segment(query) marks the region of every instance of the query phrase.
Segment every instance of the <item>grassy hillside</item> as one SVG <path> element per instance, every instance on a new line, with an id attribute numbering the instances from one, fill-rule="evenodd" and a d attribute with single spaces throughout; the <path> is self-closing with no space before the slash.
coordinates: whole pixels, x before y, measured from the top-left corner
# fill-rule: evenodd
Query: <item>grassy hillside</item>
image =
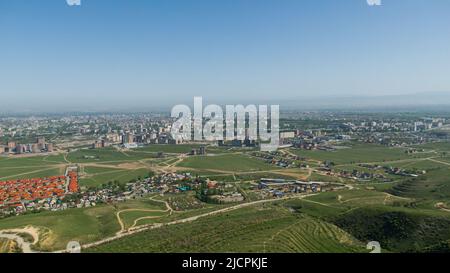
<path id="1" fill-rule="evenodd" d="M 448 167 L 442 167 L 431 170 L 425 175 L 418 178 L 414 178 L 408 179 L 403 182 L 398 184 L 392 188 L 391 193 L 399 196 L 410 197 L 417 199 L 417 202 L 429 203 L 433 205 L 438 202 L 446 202 L 450 201 L 450 171 Z"/>
<path id="2" fill-rule="evenodd" d="M 39 244 L 37 248 L 44 251 L 64 249 L 69 241 L 73 241 L 88 242 L 94 240 L 98 240 L 103 237 L 113 235 L 119 228 L 114 213 L 114 208 L 110 206 L 103 206 L 87 209 L 73 209 L 65 211 L 55 212 L 44 212 L 40 213 L 7 218 L 0 221 L 0 229 L 22 228 L 31 225 L 40 229 L 41 236 Z"/>
<path id="3" fill-rule="evenodd" d="M 28 226 L 38 227 L 40 239 L 39 243 L 35 248 L 42 251 L 51 251 L 64 249 L 69 241 L 78 241 L 82 243 L 89 243 L 107 237 L 112 236 L 121 229 L 116 217 L 116 213 L 121 210 L 139 209 L 146 210 L 150 209 L 155 210 L 165 210 L 166 206 L 162 203 L 146 199 L 140 200 L 132 200 L 112 206 L 108 205 L 79 209 L 72 209 L 56 212 L 44 212 L 13 217 L 6 218 L 0 220 L 0 230 L 6 229 L 21 228 Z M 131 211 L 129 215 L 125 214 L 125 223 L 132 223 L 139 217 L 150 215 L 134 215 Z"/>
<path id="4" fill-rule="evenodd" d="M 450 218 L 442 216 L 433 216 L 419 211 L 409 210 L 401 210 L 381 208 L 366 208 L 355 210 L 337 217 L 334 221 L 336 225 L 363 241 L 370 241 L 374 240 L 380 242 L 382 248 L 392 251 L 401 252 L 422 252 L 426 249 L 435 249 L 440 246 L 444 245 L 450 241 Z"/>
<path id="5" fill-rule="evenodd" d="M 218 252 L 347 252 L 364 251 L 362 244 L 358 242 L 349 235 L 333 225 L 311 217 L 294 212 L 279 206 L 266 204 L 259 206 L 242 209 L 223 214 L 202 218 L 194 222 L 169 226 L 140 233 L 87 250 L 89 252 Z"/>

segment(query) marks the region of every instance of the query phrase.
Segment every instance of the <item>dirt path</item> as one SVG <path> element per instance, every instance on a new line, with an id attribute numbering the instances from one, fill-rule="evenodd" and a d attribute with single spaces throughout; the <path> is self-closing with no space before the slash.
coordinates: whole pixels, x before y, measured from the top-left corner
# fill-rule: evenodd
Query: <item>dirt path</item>
<path id="1" fill-rule="evenodd" d="M 113 147 L 119 152 L 127 157 L 130 157 L 130 155 L 128 154 L 122 149 L 116 146 Z"/>
<path id="2" fill-rule="evenodd" d="M 152 196 L 154 197 L 150 197 L 150 200 L 157 202 L 164 203 L 166 206 L 168 212 L 169 210 L 172 215 L 173 210 L 170 206 L 168 202 L 166 201 L 155 199 L 153 199 L 157 196 Z"/>
<path id="3" fill-rule="evenodd" d="M 30 226 L 27 227 L 22 229 L 15 229 L 1 230 L 0 233 L 0 238 L 5 238 L 7 239 L 16 241 L 18 243 L 18 247 L 22 249 L 23 253 L 34 253 L 36 252 L 31 249 L 31 246 L 37 244 L 39 240 L 39 233 L 38 229 Z M 31 235 L 33 239 L 33 242 L 26 242 L 22 237 L 17 234 L 24 233 Z"/>
<path id="4" fill-rule="evenodd" d="M 63 155 L 63 159 L 69 164 L 72 164 L 72 162 L 67 159 L 67 157 L 68 153 L 64 153 Z"/>
<path id="5" fill-rule="evenodd" d="M 149 199 L 155 202 L 157 202 L 164 203 L 166 207 L 166 210 L 145 209 L 126 209 L 118 211 L 116 214 L 117 221 L 118 221 L 121 228 L 122 229 L 116 233 L 119 234 L 127 231 L 124 224 L 122 219 L 120 216 L 121 213 L 126 212 L 134 211 L 145 212 L 169 212 L 169 215 L 171 215 L 173 211 L 173 210 L 168 203 L 168 202 L 160 200 L 154 199 L 154 196 Z M 135 227 L 136 226 L 138 221 L 140 220 L 147 219 L 161 218 L 163 216 L 145 216 L 139 218 L 135 220 L 131 228 Z"/>
<path id="6" fill-rule="evenodd" d="M 129 230 L 128 232 L 119 233 L 112 237 L 108 238 L 95 242 L 87 244 L 81 245 L 84 249 L 93 247 L 97 246 L 117 240 L 121 238 L 145 231 L 160 228 L 164 226 L 173 225 L 182 223 L 186 223 L 195 221 L 201 218 L 218 214 L 232 211 L 238 209 L 250 206 L 257 204 L 267 203 L 285 200 L 294 199 L 302 199 L 307 197 L 317 195 L 315 194 L 310 194 L 306 195 L 297 195 L 281 198 L 275 199 L 261 200 L 245 203 L 240 204 L 210 212 L 178 220 L 173 221 L 165 224 L 159 223 L 147 225 Z"/>
<path id="7" fill-rule="evenodd" d="M 144 216 L 146 217 L 141 217 L 134 220 L 133 225 L 130 227 L 131 229 L 136 227 L 138 222 L 142 220 L 149 219 L 157 219 L 162 217 L 164 216 Z"/>
<path id="8" fill-rule="evenodd" d="M 450 212 L 450 209 L 446 207 L 446 205 L 444 203 L 440 202 L 438 203 L 437 204 L 436 202 L 435 207 L 443 211 Z"/>
<path id="9" fill-rule="evenodd" d="M 116 213 L 116 217 L 121 227 L 121 230 L 117 233 L 119 234 L 125 232 L 126 232 L 125 224 L 124 224 L 122 219 L 120 216 L 121 213 L 134 211 L 139 212 L 169 212 L 169 210 L 163 210 L 145 209 L 123 209 L 125 210 L 121 210 Z"/>
<path id="10" fill-rule="evenodd" d="M 315 201 L 306 199 L 303 199 L 303 201 L 311 203 L 320 205 L 328 207 L 334 208 L 336 207 L 325 203 Z"/>
<path id="11" fill-rule="evenodd" d="M 443 164 L 449 166 L 450 166 L 450 163 L 437 160 L 433 158 L 428 158 L 428 160 L 433 162 Z"/>

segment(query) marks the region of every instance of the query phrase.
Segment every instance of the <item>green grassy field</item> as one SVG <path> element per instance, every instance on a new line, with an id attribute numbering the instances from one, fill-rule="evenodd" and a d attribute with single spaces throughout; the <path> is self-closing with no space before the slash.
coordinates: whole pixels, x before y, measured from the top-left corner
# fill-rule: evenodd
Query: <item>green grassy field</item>
<path id="1" fill-rule="evenodd" d="M 312 173 L 308 180 L 311 181 L 328 182 L 341 182 L 341 180 L 337 177 L 330 176 L 318 174 L 319 173 Z"/>
<path id="2" fill-rule="evenodd" d="M 336 164 L 366 163 L 371 162 L 375 162 L 392 161 L 412 158 L 414 157 L 405 153 L 406 149 L 402 148 L 391 148 L 379 145 L 371 144 L 353 144 L 347 148 L 336 150 L 337 151 L 303 150 L 291 149 L 292 152 L 304 158 L 325 161 L 331 161 Z"/>
<path id="3" fill-rule="evenodd" d="M 44 167 L 49 165 L 53 165 L 61 163 L 61 162 L 46 161 L 44 156 L 36 156 L 32 157 L 21 157 L 23 158 L 14 157 L 4 158 L 0 157 L 0 169 L 6 168 L 17 167 Z"/>
<path id="4" fill-rule="evenodd" d="M 156 153 L 160 152 L 167 153 L 173 153 L 177 154 L 182 153 L 188 153 L 192 151 L 192 149 L 197 149 L 202 145 L 186 144 L 182 144 L 180 145 L 151 145 L 144 147 L 136 149 L 133 151 L 144 152 L 149 152 Z"/>
<path id="5" fill-rule="evenodd" d="M 208 156 L 196 156 L 190 157 L 186 159 L 182 162 L 178 164 L 178 166 L 196 169 L 217 170 L 234 172 L 257 171 L 264 171 L 277 169 L 277 167 L 268 164 L 261 160 L 257 159 L 251 158 L 247 156 L 239 154 L 228 154 L 230 155 Z"/>
<path id="6" fill-rule="evenodd" d="M 120 229 L 114 214 L 114 208 L 110 206 L 99 206 L 99 207 L 80 209 L 73 209 L 65 211 L 55 212 L 44 212 L 40 213 L 7 218 L 0 221 L 0 229 L 22 228 L 31 225 L 40 229 L 41 235 L 40 243 L 35 247 L 40 250 L 47 251 L 64 249 L 69 241 L 91 242 L 105 237 L 113 235 L 116 231 Z"/>
<path id="7" fill-rule="evenodd" d="M 49 156 L 17 157 L 0 157 L 0 180 L 3 180 L 27 178 L 42 177 L 58 175 L 64 175 L 65 165 L 68 163 L 64 161 L 64 155 L 49 155 Z"/>
<path id="8" fill-rule="evenodd" d="M 130 200 L 124 203 L 118 204 L 117 210 L 122 212 L 120 213 L 120 217 L 123 222 L 125 228 L 127 229 L 133 226 L 136 220 L 140 218 L 146 217 L 147 218 L 151 217 L 155 217 L 155 220 L 160 221 L 164 217 L 170 215 L 164 203 L 151 200 L 147 199 L 140 199 L 138 200 Z M 136 225 L 141 225 L 141 222 L 136 222 Z"/>
<path id="9" fill-rule="evenodd" d="M 407 161 L 399 163 L 392 163 L 388 164 L 389 166 L 407 169 L 411 170 L 415 169 L 422 170 L 430 170 L 438 168 L 443 166 L 445 167 L 446 165 L 426 159 L 421 159 L 423 160 L 415 160 Z M 436 160 L 442 161 L 445 161 L 445 159 L 440 158 Z"/>
<path id="10" fill-rule="evenodd" d="M 13 178 L 16 176 L 21 176 L 19 175 L 25 173 L 30 173 L 30 176 L 32 173 L 39 172 L 42 170 L 42 167 L 27 167 L 23 168 L 19 167 L 14 167 L 12 168 L 4 168 L 0 169 L 0 180 L 8 179 Z"/>
<path id="11" fill-rule="evenodd" d="M 415 148 L 420 148 L 424 149 L 433 150 L 441 152 L 450 152 L 450 142 L 437 142 L 435 143 L 431 143 L 418 145 L 412 146 Z"/>
<path id="12" fill-rule="evenodd" d="M 41 251 L 51 251 L 64 249 L 69 241 L 78 241 L 81 243 L 88 243 L 113 235 L 121 229 L 116 217 L 116 213 L 121 210 L 132 209 L 143 209 L 166 210 L 165 204 L 146 199 L 141 200 L 134 200 L 116 204 L 115 206 L 109 205 L 102 205 L 94 207 L 78 209 L 72 209 L 56 212 L 44 212 L 33 214 L 24 215 L 17 217 L 11 217 L 0 220 L 0 230 L 6 229 L 21 228 L 28 226 L 39 228 L 40 232 L 40 241 L 34 248 Z M 124 214 L 126 223 L 133 223 L 134 220 L 145 215 Z"/>
<path id="13" fill-rule="evenodd" d="M 103 168 L 89 167 L 88 171 L 85 169 L 88 175 L 80 178 L 80 186 L 93 187 L 110 182 L 116 181 L 120 183 L 127 183 L 134 179 L 142 178 L 148 176 L 150 169 L 143 168 L 132 170 L 121 169 Z"/>
<path id="14" fill-rule="evenodd" d="M 70 162 L 75 163 L 103 162 L 127 162 L 139 160 L 154 157 L 150 154 L 133 152 L 119 151 L 113 148 L 106 148 L 102 149 L 81 149 L 70 153 L 67 157 Z"/>
<path id="15" fill-rule="evenodd" d="M 6 179 L 22 179 L 26 178 L 43 177 L 55 176 L 64 175 L 65 168 L 61 168 L 57 167 L 59 168 L 44 168 L 36 169 L 32 171 L 28 170 L 25 172 L 19 174 L 9 175 Z M 6 177 L 1 177 L 0 180 L 5 180 L 5 178 Z M 15 173 L 17 173 L 16 170 Z"/>

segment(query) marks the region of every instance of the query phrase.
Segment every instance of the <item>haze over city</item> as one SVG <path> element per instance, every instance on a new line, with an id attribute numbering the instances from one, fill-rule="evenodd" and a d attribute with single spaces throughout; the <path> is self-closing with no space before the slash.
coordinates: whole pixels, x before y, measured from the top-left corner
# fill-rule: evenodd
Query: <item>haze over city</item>
<path id="1" fill-rule="evenodd" d="M 69 6 L 63 0 L 33 1 L 0 1 L 0 33 L 2 40 L 0 47 L 0 89 L 4 103 L 0 112 L 86 110 L 93 111 L 145 109 L 159 107 L 165 109 L 179 103 L 191 103 L 193 96 L 202 96 L 213 103 L 249 103 L 268 102 L 309 107 L 377 106 L 377 101 L 386 102 L 386 96 L 416 94 L 394 102 L 407 105 L 424 104 L 447 104 L 450 88 L 448 77 L 450 69 L 450 56 L 448 52 L 450 19 L 447 12 L 450 5 L 449 1 L 385 0 L 382 6 L 370 6 L 363 0 L 339 1 L 292 0 L 276 1 L 191 1 L 163 0 L 145 1 L 83 0 L 81 6 Z"/>

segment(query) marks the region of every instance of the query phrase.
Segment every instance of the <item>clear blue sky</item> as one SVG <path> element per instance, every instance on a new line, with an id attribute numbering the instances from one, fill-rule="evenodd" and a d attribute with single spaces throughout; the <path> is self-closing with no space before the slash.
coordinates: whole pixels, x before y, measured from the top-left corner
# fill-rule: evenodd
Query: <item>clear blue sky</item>
<path id="1" fill-rule="evenodd" d="M 365 0 L 137 0 L 83 0 L 80 7 L 69 7 L 64 0 L 0 0 L 0 89 L 2 100 L 14 100 L 7 105 L 45 105 L 67 101 L 77 105 L 149 105 L 190 101 L 194 95 L 201 95 L 215 101 L 229 98 L 247 100 L 252 98 L 287 99 L 325 95 L 337 96 L 403 94 L 423 92 L 450 92 L 450 0 L 383 0 L 383 6 L 369 7 Z"/>

